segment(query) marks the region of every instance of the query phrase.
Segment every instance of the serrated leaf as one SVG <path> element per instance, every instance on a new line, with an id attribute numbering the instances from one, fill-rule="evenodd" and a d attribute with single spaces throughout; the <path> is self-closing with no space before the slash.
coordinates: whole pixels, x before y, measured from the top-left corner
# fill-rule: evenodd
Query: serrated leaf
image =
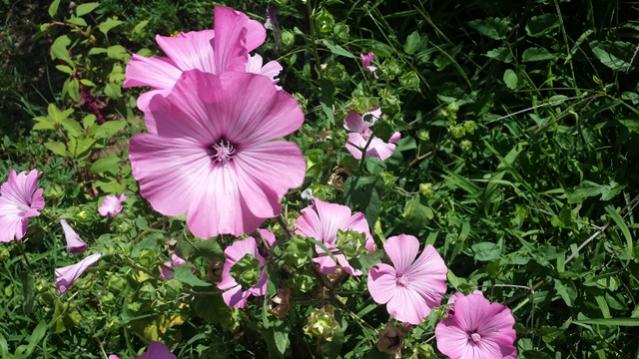
<path id="1" fill-rule="evenodd" d="M 404 52 L 411 55 L 421 50 L 422 47 L 424 42 L 422 38 L 422 37 L 417 30 L 416 30 L 407 36 L 406 41 L 404 45 Z"/>
<path id="2" fill-rule="evenodd" d="M 55 154 L 61 156 L 66 157 L 67 153 L 65 144 L 60 142 L 47 142 L 46 144 L 45 142 L 45 147 Z"/>
<path id="3" fill-rule="evenodd" d="M 94 138 L 98 139 L 109 138 L 119 131 L 123 129 L 126 125 L 126 121 L 122 120 L 117 120 L 115 121 L 108 121 L 97 127 L 94 127 L 91 134 Z"/>
<path id="4" fill-rule="evenodd" d="M 98 25 L 98 28 L 100 32 L 101 32 L 105 35 L 107 35 L 109 31 L 118 26 L 119 26 L 125 22 L 119 20 L 115 17 L 111 17 L 106 20 Z"/>
<path id="5" fill-rule="evenodd" d="M 80 17 L 90 13 L 96 9 L 100 4 L 101 3 L 96 2 L 89 2 L 91 3 L 86 3 L 78 5 L 76 9 L 76 15 Z"/>
<path id="6" fill-rule="evenodd" d="M 129 55 L 127 51 L 123 46 L 119 45 L 114 45 L 107 48 L 106 51 L 108 57 L 113 59 L 120 60 L 124 60 L 128 59 Z"/>
<path id="7" fill-rule="evenodd" d="M 517 88 L 518 82 L 518 78 L 515 72 L 511 69 L 506 69 L 503 75 L 503 80 L 506 85 L 509 89 L 514 90 Z"/>
<path id="8" fill-rule="evenodd" d="M 185 266 L 181 266 L 174 268 L 174 275 L 175 273 L 174 279 L 175 279 L 185 284 L 195 287 L 207 287 L 212 286 L 212 284 L 202 280 L 195 276 L 189 267 Z"/>
<path id="9" fill-rule="evenodd" d="M 59 121 L 70 136 L 77 137 L 82 136 L 83 132 L 82 128 L 78 122 L 73 119 L 69 118 L 65 118 Z"/>
<path id="10" fill-rule="evenodd" d="M 106 173 L 117 174 L 120 161 L 120 158 L 116 155 L 112 155 L 106 158 L 102 158 L 96 161 L 91 165 L 90 170 L 92 172 L 98 174 Z"/>

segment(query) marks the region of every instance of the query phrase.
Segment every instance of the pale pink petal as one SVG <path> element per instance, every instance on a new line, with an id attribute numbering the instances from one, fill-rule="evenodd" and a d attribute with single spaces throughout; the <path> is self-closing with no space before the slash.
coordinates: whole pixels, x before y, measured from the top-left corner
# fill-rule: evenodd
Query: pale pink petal
<path id="1" fill-rule="evenodd" d="M 55 283 L 58 290 L 60 294 L 64 294 L 67 290 L 88 268 L 96 263 L 100 258 L 102 254 L 94 254 L 85 258 L 79 262 L 75 264 L 55 269 L 55 276 L 56 278 Z"/>
<path id="2" fill-rule="evenodd" d="M 368 124 L 366 124 L 361 115 L 354 111 L 350 111 L 346 116 L 344 120 L 344 128 L 349 131 L 358 133 L 362 133 L 368 129 Z"/>
<path id="3" fill-rule="evenodd" d="M 147 350 L 137 359 L 178 359 L 163 343 L 155 341 L 149 344 Z"/>
<path id="4" fill-rule="evenodd" d="M 361 271 L 351 266 L 344 254 L 339 253 L 335 253 L 334 256 L 336 258 L 337 262 L 344 271 L 350 275 L 355 276 L 359 276 L 363 273 Z"/>
<path id="5" fill-rule="evenodd" d="M 315 239 L 321 242 L 322 236 L 322 228 L 321 221 L 315 208 L 312 204 L 311 206 L 305 208 L 301 211 L 301 215 L 296 219 L 295 226 L 296 230 L 296 234 L 300 236 L 310 237 Z"/>
<path id="6" fill-rule="evenodd" d="M 392 298 L 388 301 L 386 306 L 389 314 L 394 318 L 400 321 L 411 324 L 416 325 L 421 323 L 431 310 L 420 295 L 416 292 L 410 289 L 398 285 L 393 292 Z"/>
<path id="7" fill-rule="evenodd" d="M 382 140 L 375 136 L 370 142 L 369 146 L 367 150 L 366 156 L 369 157 L 377 158 L 383 161 L 391 157 L 395 150 L 396 145 L 391 143 L 386 143 Z"/>
<path id="8" fill-rule="evenodd" d="M 219 73 L 226 71 L 244 71 L 248 60 L 248 52 L 252 50 L 247 49 L 247 38 L 248 32 L 246 27 L 249 23 L 248 17 L 244 14 L 228 7 L 216 6 L 214 10 L 214 27 L 215 31 L 214 52 L 214 57 Z"/>
<path id="9" fill-rule="evenodd" d="M 215 73 L 224 71 L 224 67 L 220 68 L 216 66 L 213 47 L 214 30 L 205 30 L 181 33 L 176 36 L 156 36 L 156 41 L 162 50 L 181 71 L 197 70 L 209 73 Z M 153 86 L 159 88 L 170 88 L 170 86 Z"/>
<path id="10" fill-rule="evenodd" d="M 123 208 L 122 204 L 126 198 L 126 196 L 122 197 L 122 195 L 117 196 L 113 195 L 107 195 L 103 200 L 102 204 L 99 206 L 98 211 L 101 216 L 106 217 L 112 218 L 120 214 Z"/>
<path id="11" fill-rule="evenodd" d="M 404 274 L 409 268 L 417 256 L 419 249 L 419 241 L 414 236 L 403 234 L 388 238 L 384 244 L 384 249 L 394 266 L 397 272 Z"/>
<path id="12" fill-rule="evenodd" d="M 241 287 L 238 283 L 238 285 L 234 287 L 223 292 L 222 296 L 224 301 L 229 307 L 234 308 L 242 308 L 246 306 L 248 299 L 251 295 L 248 291 L 242 291 Z"/>
<path id="13" fill-rule="evenodd" d="M 154 118 L 152 114 L 149 110 L 149 104 L 152 98 L 157 95 L 166 96 L 170 93 L 168 90 L 151 90 L 143 93 L 139 96 L 136 103 L 139 110 L 145 112 L 144 121 L 148 132 L 150 133 L 157 134 L 157 127 Z"/>
<path id="14" fill-rule="evenodd" d="M 80 236 L 70 227 L 66 220 L 62 219 L 60 222 L 64 232 L 67 248 L 68 253 L 80 253 L 84 252 L 87 248 L 87 244 L 81 240 Z"/>
<path id="15" fill-rule="evenodd" d="M 328 202 L 315 198 L 313 204 L 321 221 L 321 238 L 315 238 L 321 240 L 327 244 L 334 244 L 339 229 L 344 229 L 349 222 L 351 217 L 351 210 L 346 206 Z"/>
<path id="16" fill-rule="evenodd" d="M 375 302 L 379 304 L 386 304 L 392 297 L 396 288 L 396 281 L 397 281 L 395 269 L 389 265 L 383 263 L 379 263 L 369 269 L 368 276 L 368 290 Z"/>
<path id="17" fill-rule="evenodd" d="M 389 143 L 393 144 L 397 144 L 400 141 L 401 137 L 401 133 L 399 132 L 394 132 L 391 136 L 389 140 Z"/>
<path id="18" fill-rule="evenodd" d="M 457 359 L 461 358 L 466 351 L 466 347 L 469 346 L 469 340 L 467 332 L 459 327 L 454 319 L 444 319 L 439 321 L 436 327 L 435 332 L 437 343 L 437 349 L 442 353 L 450 358 Z"/>
<path id="19" fill-rule="evenodd" d="M 173 266 L 181 266 L 186 265 L 186 261 L 175 253 L 171 253 L 170 258 L 171 258 L 171 262 Z"/>
<path id="20" fill-rule="evenodd" d="M 276 241 L 276 237 L 275 236 L 270 230 L 264 229 L 258 229 L 257 231 L 265 242 L 266 242 L 267 246 L 271 248 L 275 246 Z"/>
<path id="21" fill-rule="evenodd" d="M 127 65 L 125 75 L 125 80 L 123 84 L 125 88 L 141 86 L 146 86 L 163 89 L 168 89 L 172 87 L 179 77 L 182 71 L 176 67 L 175 63 L 168 58 L 162 57 L 151 57 L 149 58 L 134 54 Z"/>
<path id="22" fill-rule="evenodd" d="M 347 135 L 349 136 L 345 145 L 346 149 L 350 152 L 353 157 L 358 160 L 361 160 L 362 156 L 362 151 L 366 146 L 369 140 L 363 136 L 359 133 L 355 132 L 352 132 Z"/>
<path id="23" fill-rule="evenodd" d="M 40 174 L 37 170 L 17 173 L 15 170 L 10 170 L 7 181 L 0 186 L 0 242 L 9 242 L 15 240 L 21 240 L 26 234 L 28 226 L 29 218 L 37 216 L 41 213 L 38 211 L 44 208 L 43 189 L 37 188 L 37 184 Z"/>
<path id="24" fill-rule="evenodd" d="M 261 69 L 259 73 L 260 74 L 267 77 L 276 82 L 280 80 L 277 78 L 283 69 L 282 65 L 277 61 L 273 60 L 268 62 L 261 68 Z"/>
<path id="25" fill-rule="evenodd" d="M 108 356 L 108 359 L 120 359 L 120 357 L 116 355 L 112 354 Z"/>
<path id="26" fill-rule="evenodd" d="M 428 245 L 422 253 L 408 269 L 405 273 L 408 281 L 407 287 L 414 290 L 422 295 L 429 307 L 436 307 L 441 304 L 441 300 L 447 289 L 446 279 L 448 270 L 442 258 L 432 245 Z"/>
<path id="27" fill-rule="evenodd" d="M 338 265 L 335 260 L 328 255 L 322 255 L 312 259 L 313 262 L 319 265 L 319 272 L 323 274 L 331 274 L 335 272 L 338 266 Z"/>

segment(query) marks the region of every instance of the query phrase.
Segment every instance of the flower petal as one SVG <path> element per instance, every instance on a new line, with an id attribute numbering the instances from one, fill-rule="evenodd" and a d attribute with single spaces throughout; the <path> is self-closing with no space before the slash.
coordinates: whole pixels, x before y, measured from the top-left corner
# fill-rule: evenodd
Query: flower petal
<path id="1" fill-rule="evenodd" d="M 397 272 L 404 274 L 409 268 L 417 256 L 419 249 L 419 242 L 416 237 L 410 235 L 402 234 L 400 235 L 391 237 L 387 239 L 384 245 L 384 249 L 388 256 L 391 260 Z"/>
<path id="2" fill-rule="evenodd" d="M 70 227 L 66 220 L 62 219 L 60 222 L 64 233 L 67 246 L 67 251 L 70 253 L 79 253 L 84 252 L 87 248 L 87 244 L 81 240 L 80 236 Z"/>
<path id="3" fill-rule="evenodd" d="M 368 129 L 368 125 L 364 121 L 361 115 L 354 111 L 350 111 L 346 116 L 344 120 L 344 124 L 343 125 L 345 129 L 352 132 L 361 133 Z"/>
<path id="4" fill-rule="evenodd" d="M 397 286 L 391 298 L 386 305 L 388 313 L 397 320 L 410 324 L 417 325 L 421 323 L 431 310 L 427 305 L 422 297 L 416 292 L 411 289 L 401 286 Z"/>
<path id="5" fill-rule="evenodd" d="M 183 33 L 176 36 L 156 36 L 156 41 L 163 51 L 176 66 L 180 71 L 197 70 L 209 73 L 216 73 L 224 71 L 224 67 L 221 68 L 216 65 L 213 47 L 214 30 L 203 30 Z M 157 87 L 160 88 L 171 88 L 169 87 Z"/>
<path id="6" fill-rule="evenodd" d="M 410 265 L 405 274 L 407 278 L 407 286 L 420 294 L 424 299 L 430 308 L 434 308 L 441 304 L 441 300 L 447 289 L 446 278 L 448 270 L 442 258 L 432 245 L 427 245 L 420 256 Z"/>
<path id="7" fill-rule="evenodd" d="M 216 36 L 214 43 L 214 52 L 215 62 L 218 67 L 218 74 L 227 71 L 244 71 L 248 60 L 248 55 L 247 40 L 249 20 L 245 14 L 227 7 L 221 6 L 216 6 L 214 10 L 214 27 Z"/>
<path id="8" fill-rule="evenodd" d="M 125 80 L 123 84 L 124 88 L 143 86 L 147 86 L 158 89 L 170 89 L 176 82 L 182 72 L 179 68 L 177 68 L 174 62 L 168 58 L 164 57 L 144 57 L 134 53 L 132 57 L 127 65 L 125 75 Z"/>
<path id="9" fill-rule="evenodd" d="M 467 332 L 458 326 L 458 324 L 454 318 L 447 318 L 440 321 L 437 325 L 435 331 L 437 349 L 442 353 L 450 358 L 456 359 L 462 357 L 466 351 L 466 347 L 471 345 L 468 341 L 468 336 Z"/>
<path id="10" fill-rule="evenodd" d="M 396 274 L 395 269 L 391 266 L 383 263 L 379 263 L 369 269 L 368 276 L 368 290 L 374 301 L 380 304 L 386 304 L 392 297 L 396 288 Z"/>

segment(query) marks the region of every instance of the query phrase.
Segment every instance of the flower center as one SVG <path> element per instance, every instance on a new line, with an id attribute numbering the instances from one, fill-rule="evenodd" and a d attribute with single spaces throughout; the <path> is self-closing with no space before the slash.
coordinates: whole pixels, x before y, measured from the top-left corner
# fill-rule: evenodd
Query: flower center
<path id="1" fill-rule="evenodd" d="M 396 282 L 399 286 L 406 287 L 408 283 L 408 281 L 406 277 L 403 273 L 397 273 L 396 276 Z"/>
<path id="2" fill-rule="evenodd" d="M 225 138 L 223 138 L 210 146 L 211 152 L 211 158 L 215 161 L 221 164 L 225 164 L 233 158 L 233 156 L 237 151 L 236 146 Z"/>
<path id="3" fill-rule="evenodd" d="M 481 335 L 478 333 L 475 332 L 470 335 L 470 336 L 473 342 L 477 344 L 479 343 L 481 339 Z"/>

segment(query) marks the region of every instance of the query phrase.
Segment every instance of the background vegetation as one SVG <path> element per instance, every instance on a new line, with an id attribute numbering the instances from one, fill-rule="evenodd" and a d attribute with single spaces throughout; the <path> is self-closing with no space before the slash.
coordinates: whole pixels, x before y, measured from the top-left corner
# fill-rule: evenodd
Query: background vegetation
<path id="1" fill-rule="evenodd" d="M 267 9 L 278 15 L 261 54 L 282 63 L 281 85 L 299 99 L 306 113 L 305 127 L 292 138 L 301 145 L 309 165 L 306 185 L 290 195 L 285 206 L 290 219 L 308 202 L 299 196 L 305 187 L 321 198 L 346 204 L 365 213 L 378 239 L 394 234 L 410 233 L 436 246 L 450 267 L 449 286 L 466 292 L 479 287 L 492 299 L 511 306 L 516 319 L 520 358 L 634 358 L 639 356 L 639 244 L 637 240 L 639 161 L 638 14 L 632 2 L 587 0 L 371 1 L 310 0 L 236 1 L 223 2 L 264 21 Z M 272 302 L 255 300 L 247 311 L 229 311 L 211 285 L 219 274 L 221 251 L 232 239 L 193 240 L 180 220 L 160 217 L 139 197 L 127 160 L 128 138 L 144 128 L 134 102 L 138 92 L 121 88 L 126 63 L 132 52 L 158 53 L 153 36 L 210 27 L 213 2 L 201 0 L 105 0 L 98 2 L 1 0 L 0 13 L 0 178 L 4 181 L 9 168 L 42 170 L 47 208 L 31 225 L 28 242 L 0 246 L 0 353 L 3 358 L 104 358 L 106 352 L 134 358 L 148 340 L 161 339 L 181 358 L 258 357 L 262 356 L 367 358 L 385 357 L 373 348 L 388 317 L 384 308 L 373 304 L 363 280 L 350 279 L 329 295 L 315 279 L 308 245 L 288 242 L 282 262 L 293 275 L 276 277 L 276 283 L 293 291 L 292 309 L 282 321 L 269 310 Z M 364 111 L 380 105 L 385 115 L 374 131 L 385 139 L 396 129 L 404 136 L 391 160 L 356 162 L 343 148 L 346 136 L 341 124 L 347 110 Z M 67 218 L 94 250 L 107 256 L 68 293 L 58 296 L 53 283 L 53 268 L 76 261 L 65 252 L 58 218 Z M 336 329 L 331 342 L 304 335 L 304 326 L 312 310 L 329 301 L 336 307 Z M 437 358 L 431 319 L 407 334 L 403 357 Z M 167 259 L 171 247 L 197 266 L 196 274 L 184 270 L 175 280 L 161 281 L 156 267 Z M 97 215 L 97 203 L 106 193 L 131 193 L 123 214 L 110 223 Z M 378 79 L 362 70 L 358 53 L 370 51 L 377 53 Z"/>

